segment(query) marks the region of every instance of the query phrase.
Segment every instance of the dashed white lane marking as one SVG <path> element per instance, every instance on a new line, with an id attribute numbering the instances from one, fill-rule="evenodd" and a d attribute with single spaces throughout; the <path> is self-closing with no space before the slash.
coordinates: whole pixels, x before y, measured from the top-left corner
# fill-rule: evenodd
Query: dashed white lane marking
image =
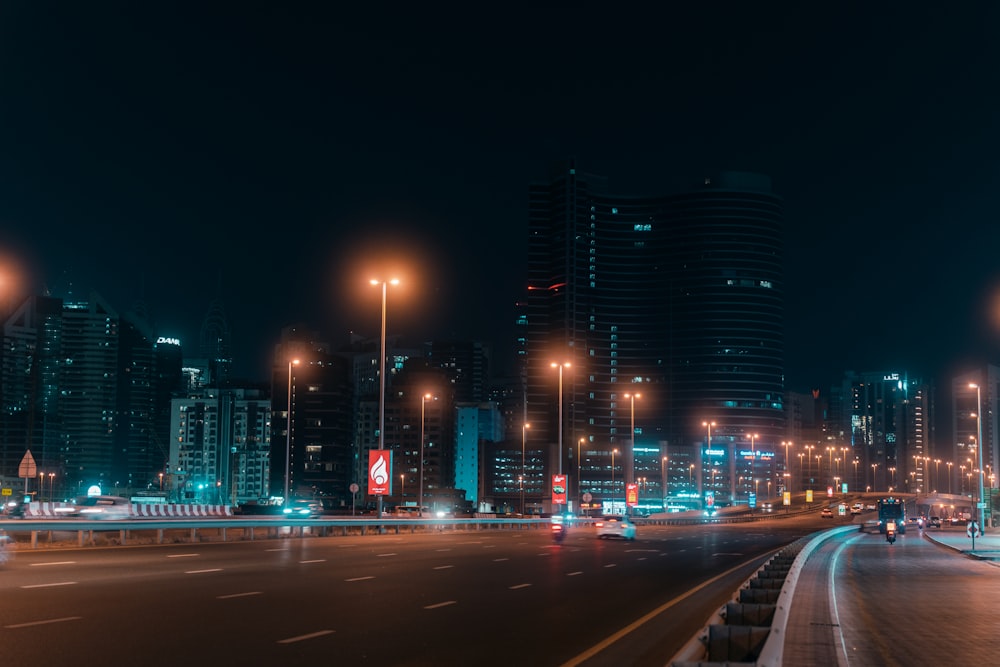
<path id="1" fill-rule="evenodd" d="M 326 559 L 314 559 L 312 560 L 304 560 L 298 562 L 301 564 L 308 564 L 325 562 Z"/>
<path id="2" fill-rule="evenodd" d="M 222 568 L 208 568 L 210 569 L 205 569 L 185 571 L 185 574 L 196 574 L 216 572 L 222 571 Z"/>
<path id="3" fill-rule="evenodd" d="M 27 589 L 40 588 L 60 586 L 73 585 L 78 583 L 74 581 L 67 581 L 65 582 L 58 582 L 42 584 L 28 585 L 24 585 L 20 587 L 23 589 Z"/>
<path id="4" fill-rule="evenodd" d="M 66 617 L 36 621 L 2 626 L 6 629 L 15 629 L 27 627 L 71 621 L 75 620 L 79 620 L 83 617 L 77 616 L 73 616 L 69 617 Z"/>
<path id="5" fill-rule="evenodd" d="M 282 644 L 288 644 L 324 636 L 336 632 L 333 630 L 324 630 L 294 637 L 278 640 L 277 643 Z"/>
<path id="6" fill-rule="evenodd" d="M 514 585 L 509 587 L 510 590 L 514 590 L 529 587 L 533 584 L 527 583 L 522 583 L 524 584 L 520 584 Z"/>
<path id="7" fill-rule="evenodd" d="M 576 576 L 581 575 L 584 573 L 581 571 L 573 571 L 575 572 L 571 572 L 567 573 L 567 576 Z"/>
<path id="8" fill-rule="evenodd" d="M 183 554 L 172 554 L 165 556 L 168 558 L 181 558 L 196 557 L 201 555 L 197 553 L 185 553 Z"/>
<path id="9" fill-rule="evenodd" d="M 57 561 L 53 562 L 33 563 L 29 567 L 36 567 L 49 566 L 62 565 L 75 564 L 77 561 Z"/>
<path id="10" fill-rule="evenodd" d="M 430 610 L 451 605 L 457 604 L 457 601 L 452 600 L 425 606 L 424 609 Z"/>
<path id="11" fill-rule="evenodd" d="M 611 563 L 613 564 L 607 564 L 602 567 L 608 568 L 611 568 L 616 567 L 617 564 Z"/>
<path id="12" fill-rule="evenodd" d="M 449 569 L 455 567 L 452 565 L 444 565 L 440 566 L 436 566 L 432 569 L 436 570 L 440 570 Z"/>
<path id="13" fill-rule="evenodd" d="M 373 579 L 376 577 L 374 576 L 359 576 L 361 577 L 357 577 L 345 579 L 346 582 L 351 582 L 367 580 Z"/>
<path id="14" fill-rule="evenodd" d="M 244 597 L 253 596 L 263 594 L 259 591 L 250 591 L 252 592 L 247 592 L 231 594 L 217 596 L 217 599 L 230 599 Z"/>
<path id="15" fill-rule="evenodd" d="M 398 554 L 394 553 L 384 553 L 382 554 L 377 554 L 376 557 L 384 557 L 395 556 Z"/>
<path id="16" fill-rule="evenodd" d="M 492 561 L 494 562 L 500 562 L 507 561 L 510 559 L 505 557 L 503 558 L 497 558 Z"/>

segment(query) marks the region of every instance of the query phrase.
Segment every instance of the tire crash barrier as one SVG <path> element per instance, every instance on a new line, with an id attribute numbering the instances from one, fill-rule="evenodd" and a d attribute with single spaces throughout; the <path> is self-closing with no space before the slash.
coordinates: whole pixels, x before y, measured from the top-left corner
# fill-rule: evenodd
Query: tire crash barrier
<path id="1" fill-rule="evenodd" d="M 799 540 L 785 547 L 764 564 L 741 588 L 733 599 L 717 611 L 709 621 L 707 626 L 686 644 L 668 664 L 672 667 L 708 667 L 713 666 L 744 667 L 758 664 L 758 659 L 770 634 L 782 589 L 795 561 L 805 544 L 805 540 Z"/>
<path id="2" fill-rule="evenodd" d="M 852 524 L 804 537 L 786 546 L 761 567 L 741 588 L 733 599 L 714 614 L 705 627 L 682 648 L 667 664 L 671 667 L 779 667 L 782 663 L 786 629 L 799 575 L 811 554 L 825 541 L 836 535 L 857 530 Z"/>

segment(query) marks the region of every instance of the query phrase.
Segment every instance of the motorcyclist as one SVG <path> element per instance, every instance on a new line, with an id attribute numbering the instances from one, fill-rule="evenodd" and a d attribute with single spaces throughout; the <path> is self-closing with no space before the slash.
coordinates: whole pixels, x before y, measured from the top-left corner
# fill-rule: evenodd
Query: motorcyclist
<path id="1" fill-rule="evenodd" d="M 886 537 L 887 541 L 891 544 L 895 542 L 896 534 L 896 523 L 893 521 L 888 521 L 886 524 Z"/>

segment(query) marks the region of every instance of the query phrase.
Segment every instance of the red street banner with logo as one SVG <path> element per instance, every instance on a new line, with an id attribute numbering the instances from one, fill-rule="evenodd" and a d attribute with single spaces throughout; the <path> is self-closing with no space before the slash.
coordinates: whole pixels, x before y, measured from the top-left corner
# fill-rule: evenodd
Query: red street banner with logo
<path id="1" fill-rule="evenodd" d="M 627 484 L 626 489 L 626 505 L 630 507 L 634 507 L 638 505 L 638 485 L 633 483 L 631 484 Z"/>
<path id="2" fill-rule="evenodd" d="M 369 495 L 391 495 L 391 490 L 392 471 L 391 456 L 391 450 L 386 449 L 378 450 L 374 449 L 369 451 L 368 478 L 368 491 Z"/>
<path id="3" fill-rule="evenodd" d="M 552 503 L 555 505 L 567 505 L 567 498 L 566 475 L 557 474 L 552 476 Z"/>

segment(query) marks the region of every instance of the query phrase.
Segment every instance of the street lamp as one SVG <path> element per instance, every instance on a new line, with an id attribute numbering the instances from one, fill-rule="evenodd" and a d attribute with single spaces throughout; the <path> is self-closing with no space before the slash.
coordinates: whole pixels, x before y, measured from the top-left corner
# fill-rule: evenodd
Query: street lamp
<path id="1" fill-rule="evenodd" d="M 977 462 L 979 470 L 978 481 L 978 497 L 977 501 L 979 530 L 985 533 L 985 510 L 983 500 L 984 496 L 983 479 L 982 432 L 982 426 L 981 413 L 982 409 L 981 398 L 981 389 L 979 385 L 971 382 L 968 387 L 976 389 L 977 395 L 977 408 L 976 412 L 977 426 Z"/>
<path id="2" fill-rule="evenodd" d="M 371 279 L 369 284 L 381 286 L 381 323 L 380 336 L 379 383 L 379 426 L 378 449 L 383 451 L 384 447 L 385 419 L 385 395 L 386 383 L 385 372 L 386 350 L 386 323 L 387 301 L 387 284 L 398 285 L 399 279 L 383 280 Z M 381 519 L 383 512 L 383 497 L 380 493 L 377 497 L 377 514 Z"/>
<path id="3" fill-rule="evenodd" d="M 405 506 L 405 474 L 400 474 L 401 481 L 401 485 L 400 504 Z"/>
<path id="4" fill-rule="evenodd" d="M 577 474 L 577 496 L 578 498 L 582 496 L 581 479 L 581 448 L 586 439 L 585 437 L 581 437 L 578 441 L 576 464 Z"/>
<path id="5" fill-rule="evenodd" d="M 666 498 L 669 496 L 668 489 L 667 464 L 668 460 L 668 456 L 663 456 L 661 460 L 661 485 L 663 493 L 664 505 L 664 509 L 666 509 Z"/>
<path id="6" fill-rule="evenodd" d="M 873 471 L 872 484 L 872 490 L 877 493 L 877 488 L 875 478 L 875 474 L 878 463 L 873 463 L 872 462 L 871 467 Z"/>
<path id="7" fill-rule="evenodd" d="M 50 482 L 50 489 L 49 500 L 52 501 L 54 500 L 54 482 L 55 472 L 49 472 L 48 475 Z"/>
<path id="8" fill-rule="evenodd" d="M 521 512 L 522 518 L 524 515 L 524 484 L 523 486 L 524 479 L 522 474 L 519 478 L 520 493 L 521 497 Z"/>
<path id="9" fill-rule="evenodd" d="M 421 398 L 420 445 L 419 478 L 418 505 L 418 516 L 422 518 L 423 500 L 424 474 L 424 451 L 425 429 L 425 405 L 427 400 L 438 400 L 429 393 L 424 393 Z"/>
<path id="10" fill-rule="evenodd" d="M 526 438 L 526 432 L 530 427 L 530 423 L 522 423 L 522 454 L 521 477 L 521 514 L 524 515 L 525 508 L 524 503 L 524 489 L 523 482 L 525 475 L 525 460 Z"/>
<path id="11" fill-rule="evenodd" d="M 560 363 L 552 362 L 550 367 L 558 368 L 558 375 L 559 379 L 558 384 L 558 437 L 559 449 L 558 474 L 562 475 L 563 443 L 563 367 L 570 367 L 570 363 L 566 362 Z"/>
<path id="12" fill-rule="evenodd" d="M 713 421 L 705 421 L 701 424 L 707 428 L 707 433 L 706 450 L 711 450 L 711 428 L 717 424 Z M 704 476 L 702 467 L 700 467 L 700 472 L 699 487 L 701 486 Z M 703 467 L 704 461 L 704 455 L 699 458 L 699 464 Z"/>
<path id="13" fill-rule="evenodd" d="M 953 462 L 948 461 L 950 462 L 946 462 L 946 466 L 948 467 L 949 489 L 949 495 L 951 495 L 953 491 L 952 479 L 952 475 L 951 470 L 952 470 Z"/>
<path id="14" fill-rule="evenodd" d="M 292 411 L 292 369 L 293 365 L 299 365 L 300 359 L 289 359 L 288 364 L 287 407 L 286 418 L 286 449 L 284 479 L 283 503 L 288 507 L 289 494 L 290 472 L 291 436 L 292 421 L 291 417 Z"/>
<path id="15" fill-rule="evenodd" d="M 615 490 L 615 465 L 614 461 L 615 455 L 618 451 L 617 448 L 613 448 L 611 454 L 611 505 L 610 512 L 614 514 Z"/>
<path id="16" fill-rule="evenodd" d="M 789 447 L 793 444 L 792 441 L 783 441 L 782 444 L 785 449 L 785 455 L 784 464 L 786 472 L 790 472 L 789 457 Z M 786 488 L 786 490 L 791 490 L 790 488 Z M 790 486 L 789 484 L 785 487 Z"/>
<path id="17" fill-rule="evenodd" d="M 641 398 L 641 394 L 637 393 L 627 393 L 623 396 L 630 400 L 630 452 L 631 464 L 630 468 L 627 472 L 626 479 L 628 483 L 635 475 L 635 412 L 634 408 L 635 404 L 635 399 Z"/>

